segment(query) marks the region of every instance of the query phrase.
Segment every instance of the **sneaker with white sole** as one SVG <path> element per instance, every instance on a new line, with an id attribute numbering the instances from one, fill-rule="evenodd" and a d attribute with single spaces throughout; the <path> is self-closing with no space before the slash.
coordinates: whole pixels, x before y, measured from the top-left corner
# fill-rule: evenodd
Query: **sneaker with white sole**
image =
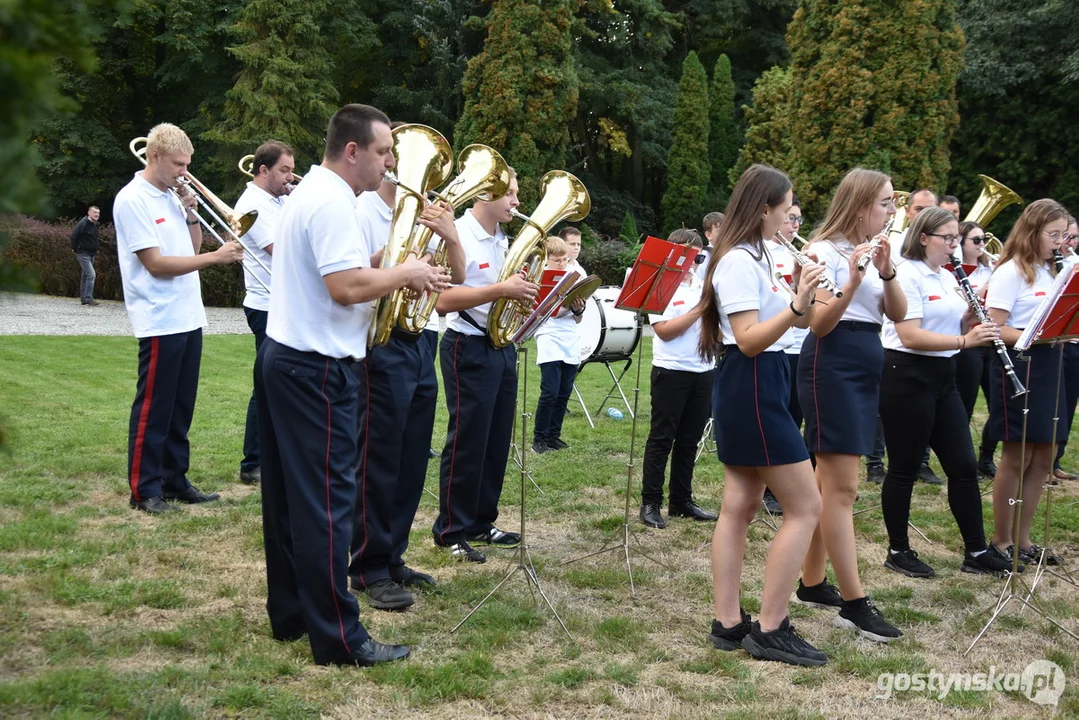
<path id="1" fill-rule="evenodd" d="M 836 627 L 857 630 L 864 637 L 873 641 L 885 643 L 902 637 L 903 633 L 884 619 L 880 612 L 867 596 L 853 601 L 843 601 L 843 605 L 833 622 Z"/>
<path id="2" fill-rule="evenodd" d="M 935 576 L 935 571 L 931 566 L 920 560 L 917 552 L 909 549 L 899 551 L 890 548 L 883 566 L 891 570 L 915 578 L 931 578 Z"/>
<path id="3" fill-rule="evenodd" d="M 769 632 L 762 632 L 759 622 L 753 622 L 750 632 L 744 637 L 742 644 L 745 650 L 755 659 L 778 661 L 794 665 L 807 666 L 817 666 L 826 664 L 827 656 L 802 638 L 790 623 L 789 618 L 785 618 L 776 630 Z"/>
<path id="4" fill-rule="evenodd" d="M 485 532 L 468 536 L 468 540 L 472 542 L 510 549 L 518 547 L 521 542 L 521 537 L 518 533 L 502 531 L 495 527 L 493 527 Z"/>
<path id="5" fill-rule="evenodd" d="M 826 609 L 842 607 L 842 596 L 838 588 L 825 580 L 815 586 L 806 586 L 800 579 L 795 593 L 796 599 L 799 603 L 812 607 Z"/>

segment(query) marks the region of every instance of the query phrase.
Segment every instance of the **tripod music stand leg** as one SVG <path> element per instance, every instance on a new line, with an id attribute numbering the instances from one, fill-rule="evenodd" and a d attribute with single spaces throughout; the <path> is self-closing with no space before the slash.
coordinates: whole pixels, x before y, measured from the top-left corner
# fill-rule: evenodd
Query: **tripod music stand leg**
<path id="1" fill-rule="evenodd" d="M 714 419 L 710 417 L 707 422 L 700 440 L 698 444 L 695 456 L 694 463 L 698 462 L 705 452 L 711 453 L 710 440 L 714 426 Z"/>
<path id="2" fill-rule="evenodd" d="M 576 384 L 574 382 L 573 389 L 579 403 L 591 428 L 595 430 L 595 425 L 591 415 Z"/>

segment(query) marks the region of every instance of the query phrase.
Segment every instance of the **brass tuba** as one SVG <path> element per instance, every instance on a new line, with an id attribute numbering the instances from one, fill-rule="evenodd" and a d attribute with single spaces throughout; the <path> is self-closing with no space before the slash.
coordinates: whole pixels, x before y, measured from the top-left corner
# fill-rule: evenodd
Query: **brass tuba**
<path id="1" fill-rule="evenodd" d="M 245 175 L 249 177 L 253 177 L 253 167 L 254 154 L 248 154 L 239 159 L 237 166 L 239 170 Z M 286 183 L 286 187 L 291 191 L 304 177 L 298 173 L 291 172 L 296 182 Z"/>
<path id="2" fill-rule="evenodd" d="M 964 221 L 976 223 L 984 229 L 1001 210 L 1012 204 L 1023 203 L 1022 198 L 1016 193 L 997 181 L 984 175 L 978 175 L 983 183 L 983 189 L 974 205 L 968 213 Z"/>
<path id="3" fill-rule="evenodd" d="M 895 207 L 896 215 L 889 224 L 889 228 L 886 234 L 888 241 L 891 243 L 901 240 L 909 222 L 905 209 L 909 203 L 910 197 L 910 193 L 903 191 L 893 191 L 893 200 Z"/>
<path id="4" fill-rule="evenodd" d="M 546 258 L 545 240 L 550 229 L 562 220 L 580 221 L 590 212 L 590 198 L 587 190 L 580 180 L 566 171 L 554 170 L 543 176 L 540 187 L 542 198 L 530 217 L 513 210 L 514 215 L 525 223 L 509 250 L 498 281 L 504 282 L 514 275 L 523 273 L 530 282 L 538 284 L 544 269 Z M 487 331 L 495 348 L 506 347 L 532 309 L 508 298 L 499 298 L 492 303 L 487 322 Z"/>

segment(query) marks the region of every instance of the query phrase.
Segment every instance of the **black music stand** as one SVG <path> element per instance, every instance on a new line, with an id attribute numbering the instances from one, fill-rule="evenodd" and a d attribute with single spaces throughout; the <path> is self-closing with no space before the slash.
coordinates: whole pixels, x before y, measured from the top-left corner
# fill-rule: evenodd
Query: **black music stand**
<path id="1" fill-rule="evenodd" d="M 1077 265 L 1071 265 L 1059 275 L 1033 319 L 1014 346 L 1020 353 L 1039 343 L 1052 343 L 1059 346 L 1062 359 L 1063 341 L 1079 337 L 1079 280 L 1076 273 Z M 1019 531 L 1025 473 L 1025 464 L 1021 462 L 1016 497 L 1008 501 L 1013 506 L 1013 525 L 1012 530 L 1013 564 L 990 618 L 963 655 L 968 654 L 1012 602 L 1020 603 L 1020 609 L 1029 608 L 1074 639 L 1079 641 L 1079 635 L 1066 628 L 1037 605 L 1033 598 L 1034 592 L 1044 573 L 1045 548 L 1040 558 L 1033 583 L 1028 586 L 1018 572 L 1019 556 Z M 1029 393 L 1027 393 L 1023 411 L 1023 430 L 1021 438 L 1021 457 L 1025 457 L 1025 452 L 1029 406 Z M 1057 394 L 1058 398 L 1057 415 L 1059 415 L 1059 393 L 1060 375 L 1058 374 Z M 1028 362 L 1026 384 L 1030 387 L 1030 366 Z M 1047 504 L 1046 532 L 1048 530 L 1050 505 Z M 1054 448 L 1056 420 L 1054 420 Z"/>
<path id="2" fill-rule="evenodd" d="M 653 237 L 648 237 L 635 262 L 616 303 L 616 308 L 632 310 L 642 316 L 647 313 L 662 313 L 670 302 L 685 274 L 694 267 L 693 259 L 699 251 L 692 246 L 675 244 Z M 630 553 L 630 537 L 638 544 L 638 552 L 662 567 L 668 566 L 645 553 L 637 536 L 630 528 L 630 503 L 632 489 L 640 377 L 644 343 L 638 343 L 636 383 L 634 397 L 624 507 L 624 520 L 621 530 L 599 550 L 565 561 L 565 565 L 620 549 L 624 556 L 632 595 L 636 596 Z"/>

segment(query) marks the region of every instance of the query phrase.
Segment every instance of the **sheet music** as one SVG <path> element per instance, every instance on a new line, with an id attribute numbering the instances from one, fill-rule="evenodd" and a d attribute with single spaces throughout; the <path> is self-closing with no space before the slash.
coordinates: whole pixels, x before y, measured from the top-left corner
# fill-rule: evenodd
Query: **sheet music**
<path id="1" fill-rule="evenodd" d="M 1078 265 L 1071 264 L 1058 274 L 1052 287 L 1026 327 L 1014 347 L 1020 351 L 1029 349 L 1040 338 L 1046 323 L 1050 318 L 1050 312 L 1058 303 L 1065 289 L 1075 275 Z"/>

